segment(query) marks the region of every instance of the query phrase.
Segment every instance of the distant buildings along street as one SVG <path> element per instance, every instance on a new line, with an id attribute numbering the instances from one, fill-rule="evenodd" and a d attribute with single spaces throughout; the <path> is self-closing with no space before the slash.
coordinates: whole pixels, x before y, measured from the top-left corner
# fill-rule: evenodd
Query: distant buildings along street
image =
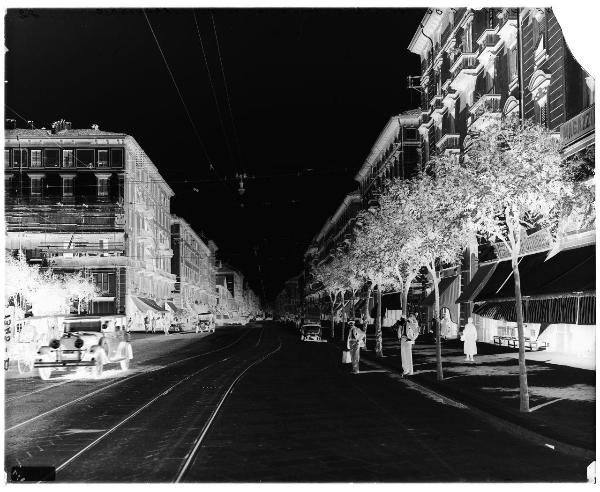
<path id="1" fill-rule="evenodd" d="M 171 214 L 170 200 L 174 193 L 155 165 L 131 135 L 101 130 L 95 125 L 88 129 L 74 129 L 69 121 L 61 120 L 54 123 L 51 130 L 33 128 L 17 128 L 15 120 L 7 120 L 5 134 L 6 251 L 12 255 L 22 250 L 28 262 L 58 272 L 81 272 L 98 286 L 100 292 L 83 311 L 89 314 L 133 314 L 138 311 L 186 310 L 191 313 L 221 310 L 217 285 L 217 245 L 196 232 L 186 220 Z M 245 295 L 253 307 L 261 304 L 253 293 Z M 239 296 L 244 296 L 244 287 L 240 286 Z"/>

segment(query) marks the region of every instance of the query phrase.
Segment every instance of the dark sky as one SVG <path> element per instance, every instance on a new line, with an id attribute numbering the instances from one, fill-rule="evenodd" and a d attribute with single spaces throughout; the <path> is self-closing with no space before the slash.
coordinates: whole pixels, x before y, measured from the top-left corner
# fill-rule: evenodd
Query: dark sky
<path id="1" fill-rule="evenodd" d="M 41 128 L 63 117 L 81 129 L 96 123 L 104 130 L 126 132 L 138 141 L 176 193 L 171 202 L 172 212 L 181 216 L 217 243 L 222 257 L 243 270 L 256 292 L 271 299 L 282 287 L 283 281 L 301 271 L 303 253 L 328 216 L 332 215 L 345 194 L 357 188 L 353 179 L 390 115 L 418 106 L 418 94 L 406 88 L 406 76 L 419 74 L 419 59 L 406 49 L 424 13 L 424 9 L 236 9 L 195 11 L 225 130 L 221 126 L 192 10 L 147 10 L 147 14 L 197 130 L 189 120 L 155 42 L 142 10 L 9 10 L 6 19 L 6 104 Z M 213 27 L 213 17 L 229 94 L 228 103 Z M 243 198 L 238 193 L 237 172 L 247 174 Z M 6 108 L 6 117 L 16 116 Z M 217 174 L 210 170 L 209 158 Z"/>

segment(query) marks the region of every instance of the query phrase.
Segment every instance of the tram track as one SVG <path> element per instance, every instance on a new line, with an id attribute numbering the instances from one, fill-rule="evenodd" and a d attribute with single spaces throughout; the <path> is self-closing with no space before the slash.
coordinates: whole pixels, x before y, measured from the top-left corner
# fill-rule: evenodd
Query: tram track
<path id="1" fill-rule="evenodd" d="M 230 348 L 238 343 L 254 330 L 251 328 L 245 330 L 236 340 L 222 347 L 174 361 L 147 371 L 141 371 L 97 387 L 93 390 L 78 397 L 34 416 L 28 419 L 10 426 L 5 429 L 5 434 L 26 425 L 88 398 L 113 387 L 124 383 L 138 377 L 164 370 L 191 360 L 210 355 Z M 44 391 L 55 388 L 72 381 L 64 381 L 35 390 L 24 395 L 19 395 L 4 401 L 7 406 L 12 402 L 20 400 L 29 396 L 38 395 Z"/>
<path id="2" fill-rule="evenodd" d="M 260 347 L 265 344 L 265 328 L 261 328 L 256 343 L 247 344 L 226 357 L 213 362 L 208 362 L 184 376 L 170 375 L 179 378 L 148 398 L 140 405 L 130 409 L 126 415 L 108 425 L 104 425 L 88 422 L 89 429 L 58 429 L 41 432 L 42 442 L 37 442 L 30 438 L 18 454 L 30 456 L 29 463 L 41 459 L 34 448 L 46 447 L 48 441 L 59 439 L 64 449 L 78 450 L 67 457 L 64 450 L 55 462 L 59 481 L 71 481 L 71 477 L 80 469 L 88 469 L 90 463 L 94 464 L 94 458 L 112 454 L 102 450 L 121 449 L 120 442 L 132 446 L 131 440 L 135 440 L 137 444 L 134 448 L 145 447 L 148 434 L 152 442 L 161 439 L 178 448 L 186 447 L 180 458 L 172 458 L 178 463 L 170 462 L 173 467 L 164 481 L 178 481 L 183 477 L 203 439 L 219 412 L 227 397 L 246 372 L 281 349 L 281 339 L 276 347 L 267 347 L 269 352 L 260 351 Z M 151 421 L 153 415 L 164 415 L 163 408 L 177 407 L 178 401 L 196 393 L 204 393 L 199 409 L 182 414 L 178 425 L 173 424 L 160 431 L 166 436 L 154 435 L 160 430 L 157 425 L 145 425 L 144 421 Z M 232 343 L 211 352 L 217 352 L 234 345 L 254 330 L 249 330 Z M 14 454 L 6 465 L 27 465 Z M 187 435 L 182 438 L 167 430 L 178 426 Z M 223 391 L 212 392 L 214 388 L 227 388 Z M 102 432 L 94 438 L 93 433 Z M 98 388 L 97 393 L 107 388 Z M 203 429 L 198 437 L 198 428 Z M 103 428 L 94 430 L 95 425 Z M 132 394 L 132 399 L 139 398 Z M 75 467 L 75 462 L 82 467 Z M 189 428 L 185 426 L 190 421 Z M 132 455 L 126 452 L 124 456 Z M 17 425 L 23 426 L 26 422 Z"/>

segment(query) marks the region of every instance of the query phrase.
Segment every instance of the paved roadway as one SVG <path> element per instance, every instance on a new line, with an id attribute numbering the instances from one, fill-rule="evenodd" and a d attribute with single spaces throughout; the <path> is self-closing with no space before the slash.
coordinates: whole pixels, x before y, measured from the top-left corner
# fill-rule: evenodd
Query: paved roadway
<path id="1" fill-rule="evenodd" d="M 587 463 L 495 430 L 463 408 L 457 408 L 405 384 L 388 373 L 366 369 L 361 375 L 352 375 L 335 347 L 327 343 L 301 343 L 296 332 L 273 323 L 221 328 L 213 336 L 191 334 L 149 337 L 135 342 L 133 367 L 127 372 L 107 371 L 102 380 L 81 380 L 66 376 L 45 382 L 29 378 L 6 379 L 5 465 L 8 470 L 15 464 L 56 466 L 58 482 L 332 482 L 579 481 L 585 481 Z"/>

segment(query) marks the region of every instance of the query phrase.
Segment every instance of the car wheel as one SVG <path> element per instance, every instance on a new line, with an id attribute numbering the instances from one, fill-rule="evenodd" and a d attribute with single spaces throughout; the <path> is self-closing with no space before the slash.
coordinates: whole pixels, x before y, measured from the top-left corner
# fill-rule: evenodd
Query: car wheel
<path id="1" fill-rule="evenodd" d="M 44 367 L 42 368 L 38 368 L 38 372 L 40 379 L 45 380 L 49 380 L 51 376 L 52 372 L 52 368 L 48 367 Z"/>
<path id="2" fill-rule="evenodd" d="M 23 374 L 32 372 L 33 366 L 33 362 L 30 360 L 18 360 L 17 362 L 17 366 L 19 374 Z"/>

